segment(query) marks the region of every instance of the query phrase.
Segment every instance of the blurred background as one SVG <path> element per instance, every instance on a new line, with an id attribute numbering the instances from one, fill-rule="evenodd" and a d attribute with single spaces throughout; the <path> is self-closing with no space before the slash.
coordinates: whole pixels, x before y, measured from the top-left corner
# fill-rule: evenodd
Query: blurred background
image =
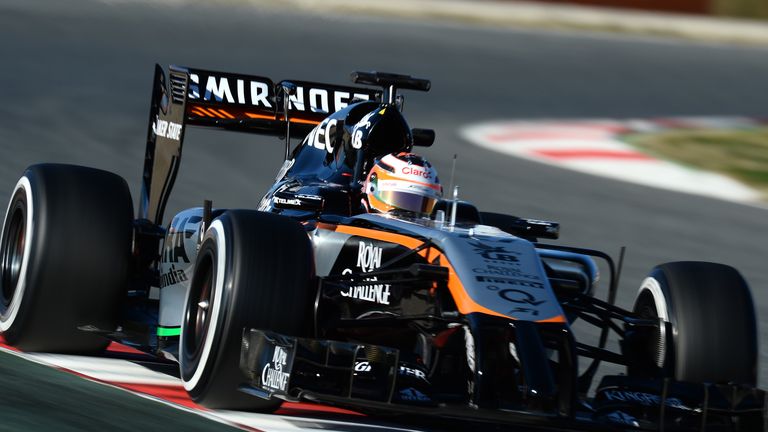
<path id="1" fill-rule="evenodd" d="M 429 18 L 407 11 L 375 13 L 358 6 L 306 1 L 85 0 L 55 1 L 2 0 L 0 6 L 0 199 L 6 199 L 25 167 L 38 162 L 78 163 L 117 172 L 129 182 L 135 201 L 139 194 L 154 63 L 171 64 L 265 76 L 274 80 L 297 79 L 344 84 L 353 70 L 374 70 L 407 74 L 433 80 L 430 93 L 406 93 L 405 113 L 412 126 L 436 129 L 436 145 L 423 151 L 447 182 L 454 153 L 458 155 L 455 183 L 461 185 L 461 197 L 486 210 L 561 222 L 561 244 L 600 249 L 616 256 L 621 246 L 628 248 L 617 304 L 630 308 L 640 282 L 655 264 L 674 260 L 718 261 L 738 267 L 751 285 L 760 317 L 768 317 L 768 213 L 761 204 L 745 205 L 609 180 L 506 156 L 468 144 L 458 134 L 463 125 L 491 120 L 604 119 L 686 116 L 739 116 L 768 118 L 768 44 L 669 38 L 653 34 L 628 34 L 621 31 L 592 31 L 573 26 L 550 26 L 544 21 L 523 26 L 491 20 L 439 18 L 449 5 L 461 4 L 469 10 L 489 6 L 515 6 L 518 2 L 413 1 L 434 11 Z M 283 146 L 279 140 L 214 131 L 191 130 L 187 133 L 181 168 L 165 220 L 179 210 L 212 199 L 215 208 L 255 207 L 281 165 Z M 669 18 L 664 12 L 763 19 L 768 16 L 765 0 L 583 1 L 573 3 L 659 11 L 659 19 Z M 768 385 L 768 320 L 761 320 L 761 386 Z M 558 14 L 565 1 L 539 2 L 544 14 Z M 615 9 L 622 19 L 633 20 L 633 9 Z M 503 9 L 514 19 L 515 9 Z"/>
<path id="2" fill-rule="evenodd" d="M 630 9 L 697 14 L 726 17 L 734 17 L 754 19 L 768 19 L 768 3 L 762 0 L 632 0 L 628 1 L 618 0 L 537 0 L 548 3 L 575 4 Z"/>

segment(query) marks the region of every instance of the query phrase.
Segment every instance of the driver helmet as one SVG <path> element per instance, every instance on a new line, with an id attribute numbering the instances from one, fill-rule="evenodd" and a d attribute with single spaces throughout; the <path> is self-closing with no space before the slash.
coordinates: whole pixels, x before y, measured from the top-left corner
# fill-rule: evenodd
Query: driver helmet
<path id="1" fill-rule="evenodd" d="M 364 190 L 367 200 L 368 211 L 384 213 L 394 211 L 401 211 L 423 215 L 429 215 L 437 202 L 442 197 L 442 187 L 439 182 L 436 171 L 429 162 L 421 156 L 411 153 L 402 152 L 397 154 L 389 154 L 376 160 L 365 181 Z"/>

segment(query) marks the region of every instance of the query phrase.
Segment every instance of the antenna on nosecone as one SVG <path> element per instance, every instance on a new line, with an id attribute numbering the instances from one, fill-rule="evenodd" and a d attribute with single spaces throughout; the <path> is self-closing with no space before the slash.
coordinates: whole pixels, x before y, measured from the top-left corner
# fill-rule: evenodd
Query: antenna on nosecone
<path id="1" fill-rule="evenodd" d="M 452 169 L 450 183 L 449 191 L 452 191 L 452 201 L 451 216 L 449 225 L 452 231 L 455 225 L 456 219 L 458 199 L 458 191 L 459 187 L 457 186 L 454 187 L 454 182 L 455 170 L 456 166 L 457 154 L 454 154 L 452 165 Z"/>
<path id="2" fill-rule="evenodd" d="M 453 189 L 454 178 L 456 165 L 457 157 L 457 153 L 453 155 L 452 165 L 452 169 L 450 179 L 449 187 L 448 191 Z"/>

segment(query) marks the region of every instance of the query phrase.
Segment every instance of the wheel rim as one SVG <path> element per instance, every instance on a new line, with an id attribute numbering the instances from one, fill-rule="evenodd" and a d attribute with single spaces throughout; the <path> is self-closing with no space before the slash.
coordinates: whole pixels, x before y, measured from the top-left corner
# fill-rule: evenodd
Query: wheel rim
<path id="1" fill-rule="evenodd" d="M 650 294 L 644 293 L 638 300 L 635 306 L 635 312 L 638 314 L 640 318 L 647 319 L 658 319 L 659 317 L 658 313 L 656 309 L 655 302 Z"/>
<path id="2" fill-rule="evenodd" d="M 192 305 L 195 309 L 194 314 L 194 332 L 193 336 L 190 340 L 194 345 L 194 356 L 198 357 L 203 346 L 210 322 L 210 308 L 212 301 L 212 294 L 213 274 L 210 264 L 204 275 L 201 289 L 196 304 Z"/>
<path id="3" fill-rule="evenodd" d="M 17 199 L 11 208 L 8 219 L 7 230 L 4 234 L 2 246 L 0 248 L 0 252 L 3 256 L 0 260 L 0 282 L 3 286 L 0 290 L 0 314 L 5 314 L 10 306 L 17 288 L 21 272 L 26 241 L 26 207 L 23 201 Z"/>
<path id="4" fill-rule="evenodd" d="M 211 311 L 215 300 L 213 287 L 214 279 L 212 256 L 208 253 L 199 263 L 196 272 L 195 282 L 190 288 L 190 294 L 187 306 L 184 327 L 184 356 L 190 360 L 189 365 L 195 365 L 200 361 L 205 344 L 211 322 Z"/>

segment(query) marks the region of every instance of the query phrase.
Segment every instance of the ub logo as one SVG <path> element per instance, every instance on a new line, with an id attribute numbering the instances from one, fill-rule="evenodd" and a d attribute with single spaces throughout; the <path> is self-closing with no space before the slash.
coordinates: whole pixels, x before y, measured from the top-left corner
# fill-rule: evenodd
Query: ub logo
<path id="1" fill-rule="evenodd" d="M 487 245 L 480 242 L 469 242 L 474 249 L 474 251 L 488 262 L 518 263 L 519 259 L 514 255 L 513 255 L 502 246 Z"/>

